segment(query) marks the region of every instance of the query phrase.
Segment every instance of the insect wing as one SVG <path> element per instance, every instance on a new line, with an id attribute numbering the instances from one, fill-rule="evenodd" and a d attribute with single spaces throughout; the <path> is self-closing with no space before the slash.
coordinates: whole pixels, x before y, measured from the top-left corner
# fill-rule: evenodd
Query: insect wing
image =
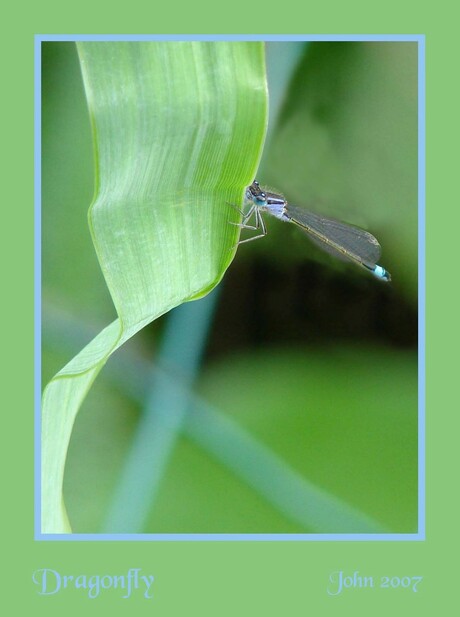
<path id="1" fill-rule="evenodd" d="M 368 232 L 357 227 L 318 215 L 314 213 L 289 206 L 287 214 L 290 220 L 304 230 L 319 247 L 327 252 L 339 257 L 357 262 L 371 268 L 377 264 L 381 254 L 381 248 L 376 238 Z"/>

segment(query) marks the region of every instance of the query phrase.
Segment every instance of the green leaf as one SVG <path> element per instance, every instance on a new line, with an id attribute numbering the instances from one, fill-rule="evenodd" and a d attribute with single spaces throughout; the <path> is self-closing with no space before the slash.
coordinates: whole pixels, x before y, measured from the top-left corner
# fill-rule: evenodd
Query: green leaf
<path id="1" fill-rule="evenodd" d="M 261 153 L 266 127 L 267 99 L 263 44 L 243 42 L 187 42 L 103 43 L 80 43 L 78 47 L 94 135 L 96 174 L 96 194 L 89 213 L 89 222 L 95 248 L 119 318 L 106 328 L 52 379 L 44 391 L 42 413 L 42 533 L 64 533 L 70 531 L 62 496 L 65 459 L 75 417 L 92 383 L 111 354 L 144 326 L 180 303 L 202 297 L 219 282 L 234 255 L 239 229 L 228 222 L 238 220 L 238 212 L 228 204 L 241 204 L 245 187 L 253 180 Z"/>

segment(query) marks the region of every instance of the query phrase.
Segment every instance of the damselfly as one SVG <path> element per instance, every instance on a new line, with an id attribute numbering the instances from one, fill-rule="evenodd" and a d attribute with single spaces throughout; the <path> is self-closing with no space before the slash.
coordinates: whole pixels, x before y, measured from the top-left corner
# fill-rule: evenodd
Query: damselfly
<path id="1" fill-rule="evenodd" d="M 246 214 L 242 213 L 243 219 L 241 223 L 236 223 L 240 228 L 261 231 L 258 235 L 240 241 L 239 245 L 265 236 L 267 232 L 262 213 L 266 212 L 283 221 L 293 223 L 305 232 L 321 248 L 337 257 L 349 260 L 363 267 L 376 277 L 387 282 L 391 280 L 391 276 L 388 271 L 377 263 L 380 258 L 381 252 L 380 244 L 372 234 L 360 228 L 289 205 L 282 195 L 261 188 L 258 182 L 254 181 L 246 190 L 246 198 L 250 205 L 249 209 Z M 254 217 L 254 225 L 249 224 Z"/>

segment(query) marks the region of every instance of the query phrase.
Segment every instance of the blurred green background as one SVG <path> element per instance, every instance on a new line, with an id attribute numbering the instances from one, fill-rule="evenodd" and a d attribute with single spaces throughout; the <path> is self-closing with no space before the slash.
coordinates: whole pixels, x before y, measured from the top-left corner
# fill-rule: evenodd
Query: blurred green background
<path id="1" fill-rule="evenodd" d="M 242 245 L 220 288 L 209 297 L 182 308 L 182 323 L 194 330 L 197 302 L 210 302 L 207 343 L 190 404 L 190 417 L 179 423 L 163 462 L 142 531 L 156 533 L 292 533 L 349 531 L 350 512 L 361 514 L 376 529 L 407 534 L 417 530 L 417 47 L 415 43 L 280 43 L 266 44 L 271 111 L 269 131 L 258 180 L 282 191 L 290 202 L 368 228 L 384 248 L 381 262 L 394 276 L 391 286 L 317 251 L 299 230 L 270 219 L 266 239 Z M 86 220 L 93 189 L 91 132 L 75 45 L 68 43 L 44 43 L 43 48 L 42 185 L 43 385 L 116 315 L 96 259 Z M 179 367 L 162 365 L 162 347 L 170 314 L 149 325 L 112 358 L 94 385 L 77 418 L 66 465 L 65 498 L 74 532 L 99 532 L 107 529 L 107 520 L 139 422 L 156 368 L 164 369 L 176 385 L 182 380 Z M 133 490 L 142 490 L 152 471 L 146 467 Z M 320 516 L 309 516 L 316 506 Z"/>

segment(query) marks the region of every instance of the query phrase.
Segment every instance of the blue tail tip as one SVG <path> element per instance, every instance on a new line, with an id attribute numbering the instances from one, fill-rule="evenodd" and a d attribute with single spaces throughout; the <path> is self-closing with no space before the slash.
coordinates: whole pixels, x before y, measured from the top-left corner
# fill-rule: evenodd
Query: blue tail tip
<path id="1" fill-rule="evenodd" d="M 379 265 L 376 265 L 373 271 L 374 276 L 386 282 L 390 282 L 391 280 L 391 276 L 389 272 L 386 269 Z"/>

